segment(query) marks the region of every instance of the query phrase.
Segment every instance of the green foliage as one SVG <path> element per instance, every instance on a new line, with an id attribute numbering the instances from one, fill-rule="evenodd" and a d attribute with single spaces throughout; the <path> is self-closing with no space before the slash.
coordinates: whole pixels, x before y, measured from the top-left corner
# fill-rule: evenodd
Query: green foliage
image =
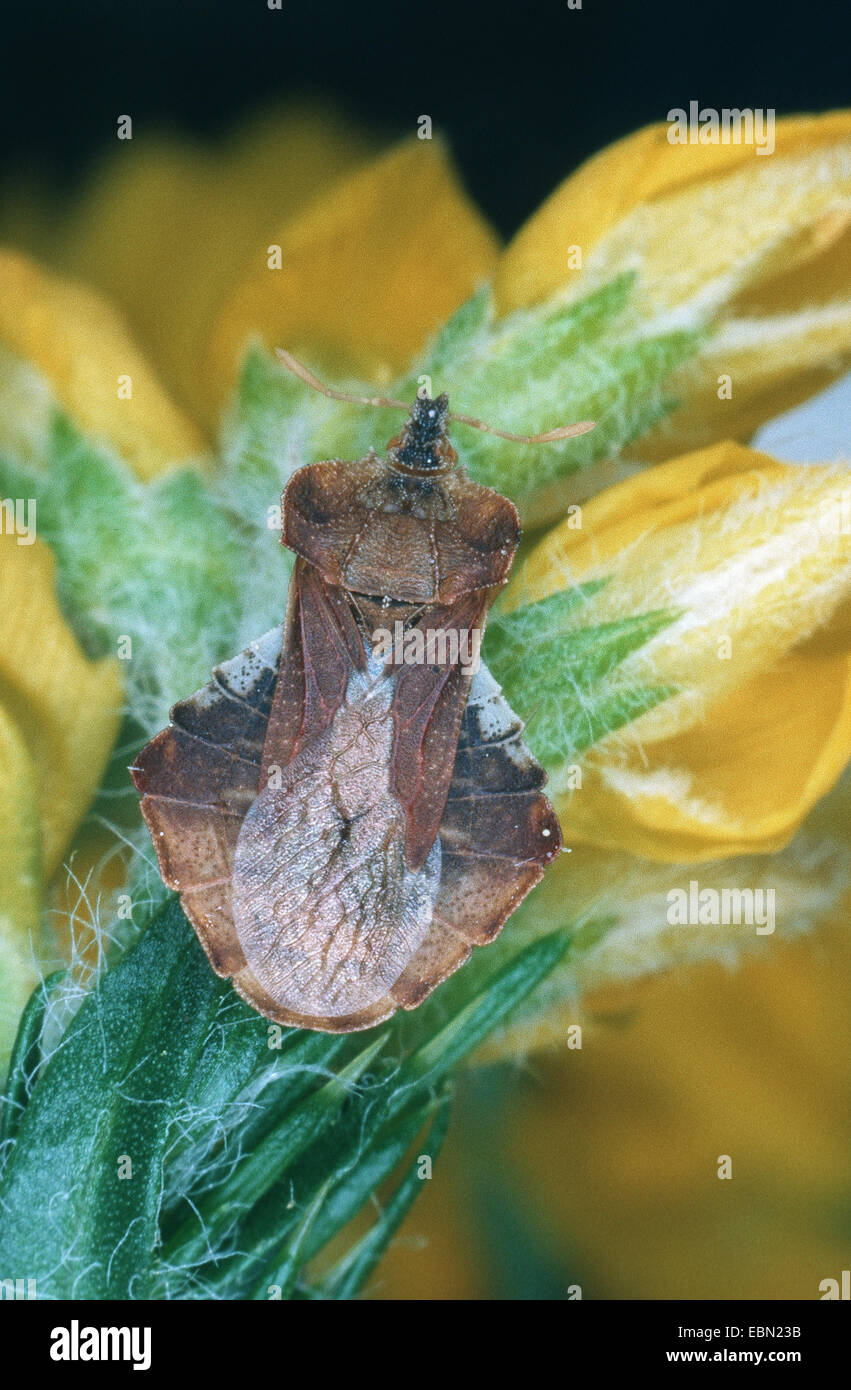
<path id="1" fill-rule="evenodd" d="M 431 377 L 435 388 L 448 390 L 453 408 L 515 433 L 535 434 L 575 420 L 594 420 L 596 429 L 576 439 L 536 446 L 517 445 L 458 424 L 453 428 L 471 476 L 510 495 L 524 515 L 541 489 L 617 452 L 670 408 L 663 387 L 672 370 L 696 351 L 697 337 L 684 331 L 645 336 L 630 318 L 629 299 L 636 277 L 628 271 L 581 300 L 535 307 L 497 320 L 489 291 L 482 291 L 470 305 L 463 306 L 445 327 L 422 370 Z"/>
<path id="2" fill-rule="evenodd" d="M 487 627 L 483 655 L 514 709 L 529 722 L 525 736 L 540 760 L 553 774 L 561 764 L 572 762 L 591 746 L 674 693 L 671 686 L 636 687 L 623 680 L 618 669 L 626 657 L 636 651 L 676 618 L 674 610 L 657 610 L 602 623 L 582 622 L 583 607 L 608 581 L 600 580 L 571 588 L 507 613 L 497 613 Z"/>
<path id="3" fill-rule="evenodd" d="M 40 1064 L 41 1054 L 41 1041 L 51 990 L 64 976 L 65 971 L 57 971 L 44 979 L 33 992 L 21 1016 L 10 1061 L 3 1100 L 0 1110 L 0 1156 L 15 1138 Z"/>
<path id="4" fill-rule="evenodd" d="M 147 735 L 162 727 L 169 705 L 207 680 L 212 666 L 282 619 L 291 559 L 278 543 L 280 534 L 266 526 L 266 506 L 259 515 L 233 513 L 223 495 L 223 481 L 213 482 L 188 469 L 177 470 L 146 486 L 76 431 L 63 415 L 56 416 L 43 469 L 25 469 L 0 459 L 0 494 L 36 497 L 39 538 L 50 544 L 56 558 L 58 600 L 89 656 L 116 655 L 121 636 L 132 640 L 132 657 L 123 665 L 129 713 Z M 267 500 L 278 501 L 274 487 Z"/>
<path id="5" fill-rule="evenodd" d="M 36 1276 L 40 1298 L 240 1298 L 295 1297 L 351 1298 L 361 1288 L 414 1197 L 420 1180 L 410 1163 L 371 1228 L 332 1269 L 314 1276 L 305 1269 L 396 1170 L 417 1140 L 417 1155 L 435 1155 L 444 1135 L 450 1073 L 564 956 L 568 938 L 558 932 L 515 954 L 444 1021 L 436 1017 L 425 1041 L 406 1043 L 396 1022 L 345 1039 L 271 1027 L 214 975 L 176 900 L 171 900 L 131 949 L 90 990 L 55 1050 L 44 1058 L 34 1086 L 36 1032 L 51 986 L 37 993 L 23 1022 L 13 1076 L 2 1107 L 7 1119 L 0 1190 L 0 1272 Z"/>

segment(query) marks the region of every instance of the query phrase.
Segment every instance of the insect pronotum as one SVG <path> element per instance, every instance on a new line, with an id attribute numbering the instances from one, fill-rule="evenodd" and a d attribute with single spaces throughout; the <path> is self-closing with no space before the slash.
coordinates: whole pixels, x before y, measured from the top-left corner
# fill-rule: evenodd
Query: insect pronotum
<path id="1" fill-rule="evenodd" d="M 326 461 L 304 466 L 291 477 L 283 496 L 283 541 L 297 556 L 284 623 L 214 670 L 210 684 L 171 709 L 171 723 L 140 752 L 131 770 L 165 883 L 176 891 L 213 967 L 262 1015 L 284 1024 L 334 1032 L 367 1029 L 401 1008 L 415 1008 L 480 945 L 491 942 L 561 848 L 559 822 L 541 790 L 547 777 L 522 740 L 522 727 L 484 665 L 461 657 L 481 637 L 490 603 L 507 579 L 519 538 L 519 518 L 511 501 L 466 477 L 448 437 L 450 418 L 504 434 L 448 411 L 447 397 L 420 395 L 382 460 L 372 452 L 358 462 Z M 310 386 L 336 398 L 361 400 L 330 389 L 282 350 L 282 363 Z M 521 442 L 549 442 L 591 429 L 587 422 L 531 437 L 503 434 Z M 393 626 L 404 642 L 379 654 L 373 636 Z M 364 403 L 406 409 L 406 405 L 375 397 Z"/>

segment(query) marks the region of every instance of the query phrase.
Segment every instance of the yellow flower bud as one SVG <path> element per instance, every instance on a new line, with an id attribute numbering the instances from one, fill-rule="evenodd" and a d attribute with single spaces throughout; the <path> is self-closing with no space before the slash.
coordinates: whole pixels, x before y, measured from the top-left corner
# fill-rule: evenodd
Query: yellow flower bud
<path id="1" fill-rule="evenodd" d="M 210 387 L 222 397 L 231 388 L 250 337 L 259 336 L 270 349 L 278 344 L 296 352 L 309 348 L 337 370 L 385 383 L 407 366 L 413 356 L 490 273 L 497 251 L 495 237 L 464 194 L 440 141 L 412 140 L 397 147 L 333 187 L 305 213 L 282 226 L 272 239 L 281 249 L 280 270 L 259 263 L 226 301 L 214 330 L 209 359 Z"/>
<path id="2" fill-rule="evenodd" d="M 498 305 L 504 313 L 552 297 L 574 299 L 625 268 L 636 268 L 639 277 L 633 304 L 638 323 L 711 328 L 704 350 L 673 377 L 670 394 L 682 407 L 633 448 L 639 456 L 656 459 L 723 437 L 747 439 L 760 422 L 796 404 L 837 375 L 851 358 L 851 111 L 777 120 L 774 151 L 761 159 L 754 144 L 671 143 L 666 125 L 648 126 L 596 155 L 564 182 L 518 234 L 501 259 L 495 282 Z"/>
<path id="3" fill-rule="evenodd" d="M 87 660 L 63 619 L 54 594 L 54 563 L 50 550 L 40 542 L 19 546 L 19 537 L 5 528 L 0 536 L 0 583 L 4 600 L 0 610 L 0 956 L 3 962 L 2 1013 L 0 1017 L 0 1057 L 10 1046 L 18 1013 L 37 978 L 37 938 L 43 884 L 56 872 L 72 835 L 96 791 L 117 732 L 122 696 L 116 662 Z"/>
<path id="4" fill-rule="evenodd" d="M 112 448 L 143 478 L 149 478 L 167 468 L 199 458 L 205 447 L 197 428 L 176 409 L 164 392 L 152 368 L 129 337 L 119 315 L 93 291 L 79 284 L 53 275 L 17 253 L 0 250 L 0 348 L 37 371 L 52 396 L 83 431 Z M 0 403 L 0 439 L 20 442 L 23 427 L 14 417 L 14 393 L 6 391 Z M 35 400 L 37 421 L 45 428 L 50 420 L 39 393 L 28 391 L 24 399 Z"/>
<path id="5" fill-rule="evenodd" d="M 532 553 L 511 596 L 513 604 L 539 598 L 577 582 L 611 575 L 610 582 L 583 608 L 582 623 L 601 622 L 656 608 L 675 609 L 679 616 L 620 666 L 619 680 L 627 685 L 674 687 L 675 693 L 590 752 L 581 789 L 568 790 L 556 767 L 552 783 L 566 838 L 673 862 L 778 848 L 787 842 L 810 807 L 832 786 L 851 753 L 851 674 L 849 610 L 851 591 L 851 475 L 842 468 L 786 466 L 729 442 L 636 475 L 593 499 L 583 510 L 581 529 L 566 523 L 554 529 Z"/>

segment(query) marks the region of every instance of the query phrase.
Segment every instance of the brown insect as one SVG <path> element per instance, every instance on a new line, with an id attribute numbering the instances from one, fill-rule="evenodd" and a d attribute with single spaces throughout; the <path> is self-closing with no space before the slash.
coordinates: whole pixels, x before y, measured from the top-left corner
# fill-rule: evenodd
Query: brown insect
<path id="1" fill-rule="evenodd" d="M 283 494 L 283 543 L 297 554 L 285 623 L 215 670 L 210 684 L 171 710 L 171 723 L 142 750 L 131 770 L 165 883 L 176 891 L 217 975 L 231 978 L 240 995 L 261 1014 L 282 1023 L 337 1033 L 375 1026 L 400 1007 L 412 1009 L 469 958 L 473 947 L 491 942 L 562 846 L 557 818 L 541 790 L 547 777 L 522 740 L 520 724 L 485 667 L 458 657 L 485 625 L 488 607 L 509 573 L 519 538 L 519 516 L 509 500 L 467 479 L 448 438 L 449 402 L 418 395 L 402 432 L 387 445 L 386 456 L 311 464 L 294 473 Z M 421 642 L 425 657 L 410 664 L 404 650 L 376 656 L 373 634 L 389 627 Z M 342 399 L 359 399 L 331 391 L 286 353 L 280 354 L 286 366 L 315 388 Z M 586 423 L 533 437 L 538 443 L 585 431 Z"/>

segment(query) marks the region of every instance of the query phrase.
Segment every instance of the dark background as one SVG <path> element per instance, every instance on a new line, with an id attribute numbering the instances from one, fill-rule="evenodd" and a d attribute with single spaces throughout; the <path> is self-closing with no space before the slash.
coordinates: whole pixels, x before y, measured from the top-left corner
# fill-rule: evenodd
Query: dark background
<path id="1" fill-rule="evenodd" d="M 382 0 L 283 0 L 282 11 L 270 11 L 265 0 L 36 0 L 13 7 L 6 2 L 0 35 L 0 173 L 34 167 L 69 188 L 101 145 L 114 139 L 117 114 L 132 114 L 135 134 L 146 125 L 177 125 L 196 134 L 214 134 L 235 116 L 274 96 L 312 93 L 332 97 L 354 116 L 389 133 L 411 133 L 424 112 L 447 134 L 471 192 L 502 232 L 510 233 L 572 167 L 605 143 L 694 99 L 713 107 L 775 107 L 778 115 L 848 104 L 850 87 L 848 0 L 809 0 L 804 4 L 719 0 L 582 0 L 582 10 L 570 10 L 566 0 L 501 3 Z"/>

